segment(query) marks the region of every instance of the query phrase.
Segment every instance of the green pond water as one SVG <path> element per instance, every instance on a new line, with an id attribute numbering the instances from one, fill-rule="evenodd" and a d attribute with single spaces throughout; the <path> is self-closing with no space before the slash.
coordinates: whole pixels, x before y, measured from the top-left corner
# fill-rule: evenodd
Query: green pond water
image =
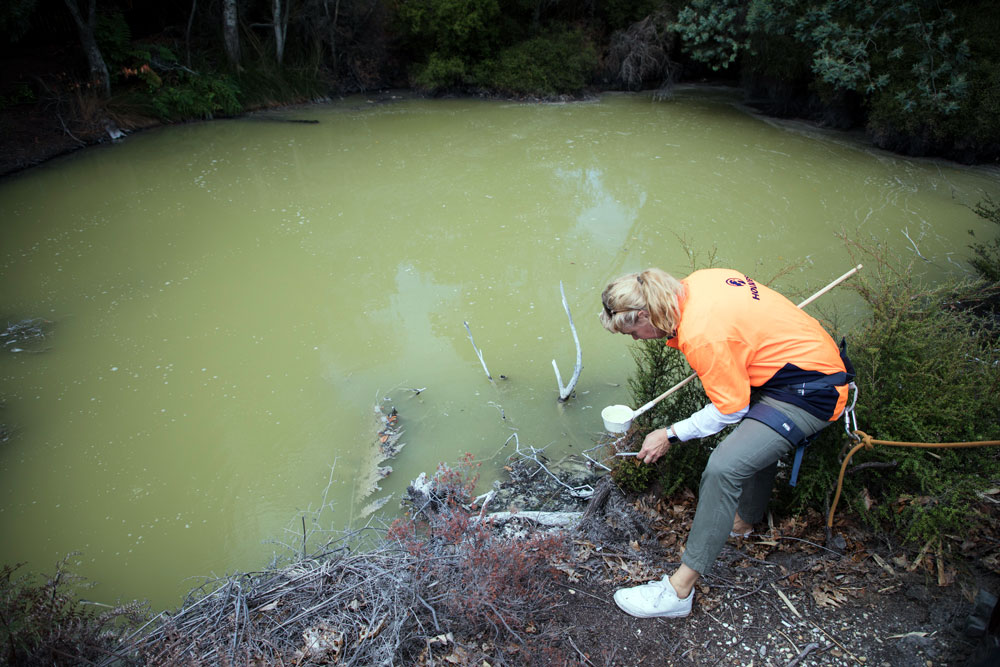
<path id="1" fill-rule="evenodd" d="M 596 320 L 604 284 L 622 273 L 656 265 L 684 276 L 691 268 L 685 244 L 703 259 L 714 249 L 717 262 L 765 280 L 786 265 L 797 265 L 776 286 L 805 297 L 854 265 L 838 234 L 881 241 L 904 257 L 915 257 L 927 276 L 965 272 L 970 228 L 989 239 L 996 232 L 967 208 L 987 195 L 1000 196 L 998 171 L 929 160 L 911 160 L 870 149 L 856 136 L 773 122 L 740 109 L 733 91 L 687 87 L 664 103 L 643 95 L 611 95 L 573 104 L 521 104 L 473 100 L 352 99 L 243 118 L 165 128 L 133 135 L 123 143 L 84 151 L 0 181 L 0 315 L 8 322 L 36 316 L 52 321 L 45 352 L 0 350 L 0 420 L 14 430 L 0 450 L 0 561 L 47 572 L 71 550 L 79 572 L 98 585 L 87 596 L 99 600 L 149 598 L 156 607 L 172 607 L 205 577 L 262 568 L 301 532 L 301 517 L 328 499 L 324 527 L 357 526 L 369 501 L 393 494 L 384 511 L 395 512 L 399 494 L 418 473 L 472 452 L 489 480 L 514 446 L 503 444 L 516 431 L 521 446 L 545 447 L 551 459 L 591 447 L 601 432 L 600 408 L 630 401 L 625 382 L 633 367 L 627 338 L 606 333 Z M 362 493 L 375 437 L 373 406 L 387 397 L 399 411 L 406 444 L 375 497 Z M 561 280 L 579 333 L 584 364 L 575 399 L 559 405 L 552 359 L 567 380 L 577 355 L 558 289 Z M 842 289 L 821 302 L 850 316 L 858 307 Z M 467 322 L 492 374 L 509 378 L 489 383 L 462 323 Z"/>

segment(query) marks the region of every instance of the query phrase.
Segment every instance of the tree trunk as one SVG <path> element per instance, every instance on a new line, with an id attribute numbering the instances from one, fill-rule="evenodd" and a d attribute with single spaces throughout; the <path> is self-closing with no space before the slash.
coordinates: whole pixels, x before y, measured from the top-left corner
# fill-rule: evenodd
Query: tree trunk
<path id="1" fill-rule="evenodd" d="M 334 72 L 337 72 L 337 62 L 338 58 L 337 47 L 337 25 L 339 17 L 339 12 L 340 0 L 336 0 L 334 6 L 334 10 L 332 18 L 330 17 L 329 6 L 329 0 L 324 0 L 324 6 L 327 18 L 329 29 L 329 44 L 330 48 L 331 68 Z"/>
<path id="2" fill-rule="evenodd" d="M 289 8 L 287 3 L 283 5 L 282 0 L 273 0 L 273 25 L 276 42 L 276 60 L 279 66 L 282 66 L 287 30 Z"/>
<path id="3" fill-rule="evenodd" d="M 87 58 L 92 79 L 99 87 L 104 97 L 109 98 L 111 93 L 109 71 L 98 46 L 94 34 L 94 28 L 96 24 L 96 0 L 89 0 L 86 21 L 83 17 L 77 4 L 77 0 L 65 0 L 66 5 L 70 12 L 77 26 L 83 49 Z"/>
<path id="4" fill-rule="evenodd" d="M 191 68 L 191 53 L 190 49 L 191 33 L 197 5 L 197 0 L 192 0 L 191 10 L 190 12 L 185 35 L 186 63 L 187 67 Z"/>
<path id="5" fill-rule="evenodd" d="M 240 55 L 240 45 L 238 27 L 237 0 L 223 0 L 223 20 L 224 42 L 227 56 L 231 64 L 237 69 L 239 69 Z"/>
<path id="6" fill-rule="evenodd" d="M 614 485 L 613 479 L 608 475 L 601 478 L 598 482 L 594 492 L 590 498 L 581 519 L 580 523 L 584 523 L 597 520 L 597 517 L 603 516 L 604 508 L 607 503 Z"/>

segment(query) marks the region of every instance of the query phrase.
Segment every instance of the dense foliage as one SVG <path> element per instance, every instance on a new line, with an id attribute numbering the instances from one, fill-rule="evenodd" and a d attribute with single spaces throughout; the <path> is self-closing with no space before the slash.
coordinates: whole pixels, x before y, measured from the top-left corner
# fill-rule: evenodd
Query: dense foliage
<path id="1" fill-rule="evenodd" d="M 1000 282 L 1000 229 L 997 236 L 990 241 L 976 242 L 969 247 L 974 251 L 970 262 L 982 279 L 995 283 Z M 1000 226 L 1000 203 L 988 198 L 977 204 L 974 210 L 981 217 Z M 975 236 L 971 229 L 970 235 Z"/>
<path id="2" fill-rule="evenodd" d="M 819 3 L 802 0 L 693 0 L 678 14 L 677 29 L 691 57 L 716 69 L 739 68 L 746 79 L 779 79 L 793 95 L 819 97 L 824 105 L 844 105 L 846 100 L 857 100 L 863 107 L 869 134 L 881 146 L 913 154 L 942 153 L 961 159 L 1000 155 L 1000 78 L 997 74 L 996 30 L 1000 22 L 1000 9 L 983 3 L 941 2 L 934 0 L 825 0 Z"/>
<path id="3" fill-rule="evenodd" d="M 841 127 L 864 124 L 877 145 L 912 154 L 940 154 L 965 161 L 995 160 L 1000 154 L 1000 5 L 964 0 L 616 0 L 580 3 L 563 0 L 227 0 L 208 4 L 139 6 L 119 0 L 13 0 L 0 6 L 1 50 L 10 55 L 70 43 L 76 45 L 72 93 L 28 75 L 0 83 L 0 108 L 39 103 L 66 113 L 111 117 L 125 126 L 133 115 L 170 120 L 238 113 L 243 109 L 381 87 L 413 86 L 426 91 L 544 97 L 578 95 L 594 86 L 624 89 L 663 88 L 679 78 L 739 77 L 751 101 L 774 113 L 815 117 Z M 74 95 L 94 96 L 101 103 L 63 103 Z M 84 20 L 90 7 L 96 8 L 93 22 Z"/>

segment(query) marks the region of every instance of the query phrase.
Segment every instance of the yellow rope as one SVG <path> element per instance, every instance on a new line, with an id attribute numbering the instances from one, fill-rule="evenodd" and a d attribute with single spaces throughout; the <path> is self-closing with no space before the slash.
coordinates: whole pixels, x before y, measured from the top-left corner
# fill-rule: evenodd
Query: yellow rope
<path id="1" fill-rule="evenodd" d="M 828 517 L 827 528 L 832 530 L 834 514 L 841 494 L 843 480 L 848 463 L 856 452 L 862 448 L 872 449 L 875 444 L 888 446 L 903 447 L 932 448 L 956 448 L 990 446 L 1000 445 L 1000 440 L 967 442 L 935 443 L 900 442 L 874 439 L 859 429 L 855 434 L 861 441 L 851 449 L 843 461 L 839 475 L 836 491 Z"/>

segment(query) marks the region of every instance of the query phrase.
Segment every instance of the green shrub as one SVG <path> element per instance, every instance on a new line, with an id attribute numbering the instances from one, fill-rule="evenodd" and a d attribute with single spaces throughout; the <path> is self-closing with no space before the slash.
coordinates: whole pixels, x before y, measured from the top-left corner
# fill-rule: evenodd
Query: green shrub
<path id="1" fill-rule="evenodd" d="M 440 53 L 446 58 L 456 56 L 466 59 L 474 58 L 477 54 L 486 53 L 496 46 L 503 17 L 498 0 L 401 0 L 395 3 L 395 9 L 399 32 L 404 42 L 409 42 L 416 58 L 420 61 L 423 54 Z"/>
<path id="2" fill-rule="evenodd" d="M 516 44 L 501 51 L 495 59 L 484 61 L 476 69 L 476 82 L 481 86 L 504 94 L 521 95 L 552 95 L 579 92 L 586 86 L 596 68 L 598 60 L 596 50 L 583 32 L 577 29 L 557 29 Z"/>
<path id="3" fill-rule="evenodd" d="M 908 267 L 894 264 L 875 248 L 863 274 L 852 283 L 871 309 L 871 318 L 848 335 L 850 355 L 856 370 L 860 395 L 857 406 L 858 428 L 876 439 L 898 442 L 942 443 L 1000 439 L 1000 363 L 1000 339 L 991 314 L 981 315 L 975 307 L 984 297 L 997 299 L 996 286 L 950 282 L 934 288 L 920 284 Z M 924 541 L 948 534 L 969 532 L 983 518 L 976 509 L 981 501 L 976 494 L 1000 481 L 1000 451 L 995 447 L 956 449 L 925 449 L 876 445 L 872 450 L 861 450 L 851 459 L 851 466 L 871 465 L 845 475 L 842 499 L 873 527 L 886 529 L 910 541 Z M 796 489 L 778 487 L 783 500 L 793 509 L 818 508 L 833 490 L 848 440 L 840 423 L 825 430 L 809 448 Z"/>
<path id="4" fill-rule="evenodd" d="M 15 576 L 20 566 L 4 565 L 0 571 L 0 663 L 14 665 L 68 665 L 93 664 L 113 656 L 120 650 L 120 640 L 147 618 L 147 608 L 137 603 L 97 610 L 77 600 L 81 579 L 69 571 L 67 563 L 72 554 L 58 564 L 54 575 L 42 580 L 27 575 Z"/>
<path id="5" fill-rule="evenodd" d="M 97 17 L 94 36 L 104 59 L 112 76 L 123 66 L 133 64 L 131 41 L 131 30 L 124 16 L 121 12 L 116 11 L 111 13 L 101 14 Z"/>
<path id="6" fill-rule="evenodd" d="M 720 441 L 721 436 L 717 435 L 702 440 L 676 444 L 654 465 L 647 465 L 628 458 L 617 461 L 612 474 L 616 482 L 628 491 L 641 492 L 646 490 L 657 481 L 664 494 L 669 495 L 680 489 L 687 488 L 697 490 L 702 471 L 714 446 Z M 631 352 L 637 368 L 628 381 L 635 408 L 640 406 L 658 396 L 688 376 L 692 372 L 681 352 L 664 345 L 663 341 L 650 340 L 641 342 L 632 347 Z M 650 410 L 636 418 L 632 426 L 634 449 L 638 450 L 646 434 L 653 430 L 666 427 L 700 409 L 708 401 L 699 382 L 693 381 Z"/>
<path id="7" fill-rule="evenodd" d="M 16 44 L 29 32 L 32 26 L 32 20 L 37 4 L 37 0 L 8 0 L 0 5 L 0 35 L 3 35 L 2 39 L 9 44 Z"/>
<path id="8" fill-rule="evenodd" d="M 216 71 L 204 63 L 196 70 L 181 65 L 173 51 L 163 44 L 133 43 L 129 27 L 119 12 L 101 16 L 98 22 L 97 37 L 114 83 L 120 89 L 112 105 L 116 111 L 127 115 L 133 113 L 154 116 L 164 121 L 174 121 L 211 118 L 217 115 L 234 115 L 244 110 L 239 85 L 229 74 Z"/>
<path id="9" fill-rule="evenodd" d="M 234 81 L 227 75 L 220 74 L 198 75 L 182 71 L 177 74 L 176 78 L 155 90 L 152 95 L 151 104 L 157 116 L 165 120 L 178 120 L 202 118 L 208 119 L 218 114 L 225 115 L 233 115 L 242 111 L 243 107 L 239 100 L 239 89 Z"/>
<path id="10" fill-rule="evenodd" d="M 37 96 L 30 86 L 24 82 L 18 82 L 0 95 L 0 110 L 5 110 L 23 104 L 33 104 L 37 102 Z"/>
<path id="11" fill-rule="evenodd" d="M 982 278 L 991 282 L 1000 282 L 1000 236 L 996 236 L 991 242 L 975 243 L 970 246 L 975 256 L 969 262 Z M 979 202 L 973 209 L 979 216 L 1000 226 L 1000 204 L 988 197 L 983 201 Z M 975 234 L 970 230 L 970 236 Z"/>
<path id="12" fill-rule="evenodd" d="M 456 56 L 452 57 L 444 57 L 437 53 L 432 53 L 426 65 L 419 69 L 414 79 L 414 84 L 420 88 L 431 91 L 451 89 L 466 84 L 466 66 L 462 59 Z"/>
<path id="13" fill-rule="evenodd" d="M 928 0 L 822 0 L 806 3 L 795 0 L 689 0 L 678 13 L 674 27 L 691 57 L 719 71 L 737 63 L 745 74 L 755 74 L 771 86 L 778 82 L 802 91 L 808 88 L 823 100 L 860 99 L 867 114 L 866 126 L 875 145 L 915 155 L 940 154 L 965 162 L 995 159 L 1000 136 L 1000 78 L 997 63 L 1000 58 L 996 37 L 1000 16 L 996 3 L 939 3 Z"/>
<path id="14" fill-rule="evenodd" d="M 655 13 L 664 4 L 659 0 L 604 0 L 596 9 L 603 18 L 609 32 L 619 29 L 625 29 L 631 24 Z"/>

